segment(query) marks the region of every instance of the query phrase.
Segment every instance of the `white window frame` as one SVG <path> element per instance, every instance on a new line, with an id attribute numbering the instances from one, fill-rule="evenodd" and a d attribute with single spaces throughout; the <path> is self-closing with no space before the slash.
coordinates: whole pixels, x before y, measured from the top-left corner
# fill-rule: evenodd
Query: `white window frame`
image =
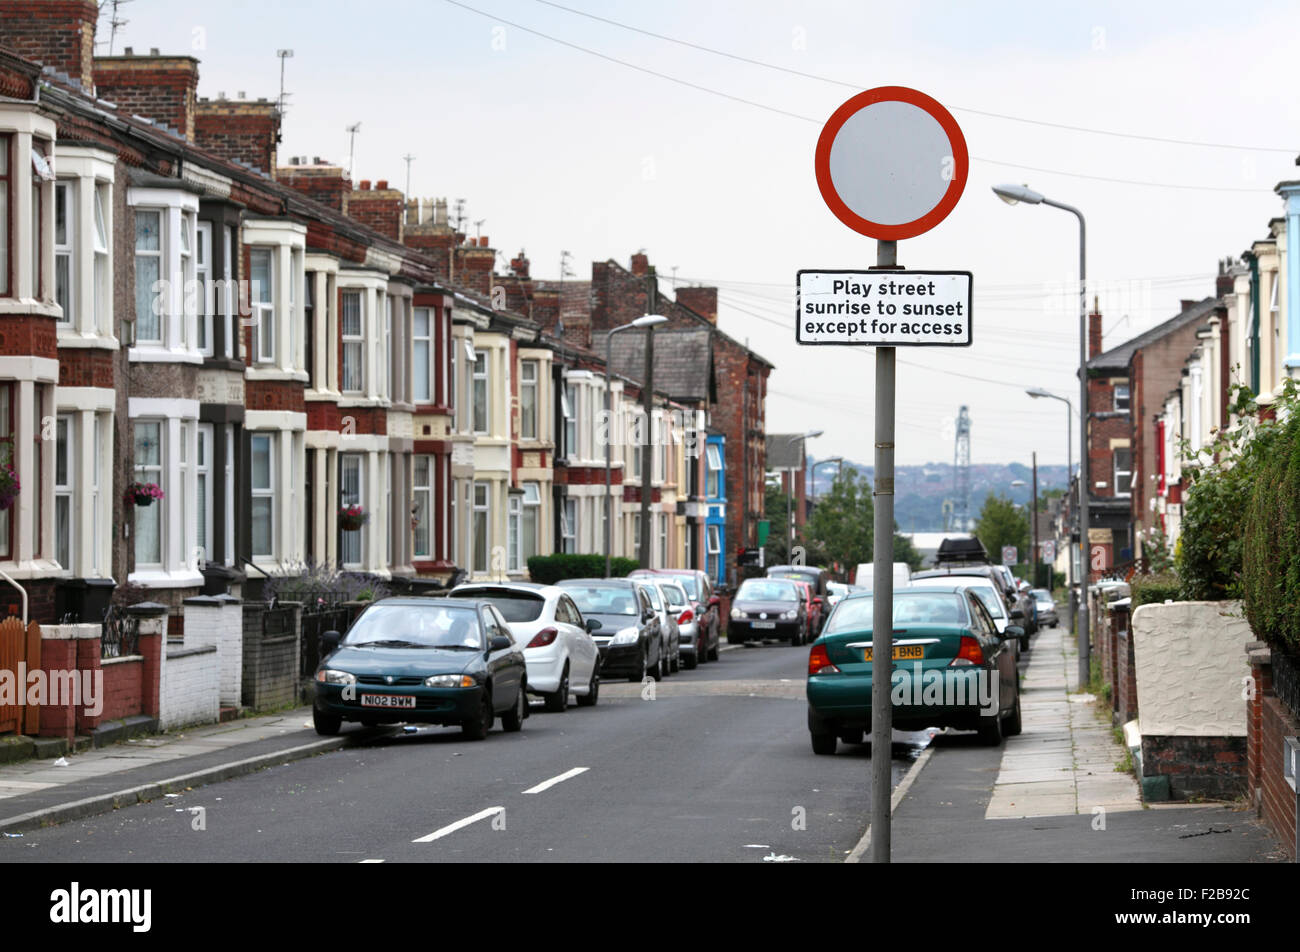
<path id="1" fill-rule="evenodd" d="M 438 457 L 426 454 L 415 454 L 413 458 L 412 483 L 412 500 L 416 508 L 415 519 L 417 526 L 412 535 L 412 555 L 415 560 L 428 560 L 433 558 L 434 546 L 434 535 L 433 504 L 435 479 L 434 474 L 438 461 Z M 426 545 L 422 550 L 419 545 L 419 535 L 421 528 L 425 533 Z M 422 482 L 420 475 L 420 465 L 424 463 L 425 471 Z"/>
<path id="2" fill-rule="evenodd" d="M 574 384 L 566 381 L 563 386 L 561 395 L 564 426 L 564 456 L 569 459 L 576 459 L 578 455 L 577 450 L 577 429 L 576 408 L 577 390 Z"/>
<path id="3" fill-rule="evenodd" d="M 1113 410 L 1120 412 L 1129 412 L 1131 405 L 1131 390 L 1129 384 L 1119 384 L 1114 387 L 1113 392 Z M 1123 393 L 1123 401 L 1125 405 L 1121 407 L 1121 390 Z"/>
<path id="4" fill-rule="evenodd" d="M 523 488 L 520 542 L 520 566 L 526 570 L 528 557 L 540 554 L 542 522 L 541 513 L 541 487 L 539 482 L 524 482 Z M 525 544 L 527 536 L 526 531 L 530 522 L 532 526 L 532 546 Z"/>
<path id="5" fill-rule="evenodd" d="M 492 535 L 491 514 L 491 484 L 485 481 L 473 481 L 472 486 L 472 501 L 470 530 L 473 566 L 473 571 L 478 574 L 485 574 L 489 571 Z M 478 528 L 481 519 L 483 527 L 481 534 Z M 483 544 L 481 551 L 478 544 L 481 540 Z"/>
<path id="6" fill-rule="evenodd" d="M 211 561 L 214 528 L 213 521 L 214 504 L 213 499 L 213 458 L 215 427 L 210 423 L 199 423 L 196 432 L 195 480 L 196 490 L 196 549 L 202 550 L 202 560 Z M 197 487 L 201 484 L 204 490 L 200 493 Z"/>
<path id="7" fill-rule="evenodd" d="M 521 360 L 519 392 L 520 408 L 520 440 L 535 441 L 539 439 L 538 432 L 539 415 L 540 371 L 541 361 L 532 358 Z M 531 410 L 527 410 L 528 402 L 525 398 L 526 393 L 531 393 Z M 531 368 L 531 379 L 528 377 Z"/>
<path id="8" fill-rule="evenodd" d="M 194 276 L 193 237 L 197 221 L 198 195 L 181 188 L 130 187 L 127 191 L 127 203 L 135 213 L 157 212 L 159 223 L 158 249 L 154 251 L 133 251 L 134 258 L 157 256 L 161 284 L 158 295 L 150 298 L 150 307 L 158 312 L 158 337 L 142 338 L 139 325 L 141 297 L 152 291 L 137 284 L 132 319 L 135 323 L 130 357 L 132 361 L 158 361 L 202 364 L 203 357 L 195 347 L 197 313 L 192 294 Z M 188 234 L 191 244 L 189 254 L 184 249 L 184 239 Z M 138 248 L 138 240 L 133 239 L 132 248 Z"/>
<path id="9" fill-rule="evenodd" d="M 73 414 L 61 413 L 56 416 L 56 444 L 54 477 L 55 523 L 54 553 L 55 559 L 64 570 L 72 571 L 77 563 L 77 548 L 78 534 L 75 530 L 75 522 L 77 485 L 76 474 L 79 465 L 77 419 Z M 63 478 L 59 474 L 61 456 L 62 460 Z"/>
<path id="10" fill-rule="evenodd" d="M 167 317 L 165 311 L 159 307 L 157 297 L 150 298 L 151 333 L 152 322 L 156 320 L 157 336 L 145 336 L 141 294 L 140 265 L 143 259 L 157 259 L 158 275 L 155 281 L 162 280 L 165 273 L 166 248 L 165 243 L 166 235 L 165 228 L 166 208 L 150 206 L 135 208 L 135 239 L 133 247 L 133 257 L 136 281 L 134 342 L 136 347 L 147 345 L 165 346 L 167 338 Z M 152 216 L 158 221 L 158 237 L 156 250 L 140 248 L 140 222 L 142 216 Z"/>
<path id="11" fill-rule="evenodd" d="M 413 311 L 412 328 L 412 399 L 415 404 L 428 404 L 434 401 L 434 321 L 435 309 L 428 307 L 415 307 Z M 416 355 L 422 352 L 425 356 L 425 373 L 419 373 L 420 362 Z M 419 331 L 421 318 L 424 322 L 424 334 Z"/>
<path id="12" fill-rule="evenodd" d="M 513 492 L 508 494 L 507 501 L 507 567 L 509 571 L 516 572 L 521 570 L 522 494 Z"/>
<path id="13" fill-rule="evenodd" d="M 340 365 L 340 389 L 342 393 L 360 395 L 365 394 L 366 380 L 366 335 L 366 290 L 359 288 L 343 288 L 340 293 L 340 307 L 339 324 L 342 343 L 342 357 Z M 357 332 L 349 333 L 347 323 L 349 314 L 347 304 L 354 296 L 357 302 L 356 323 Z M 356 386 L 349 386 L 349 354 L 354 355 L 351 362 L 353 366 Z"/>
<path id="14" fill-rule="evenodd" d="M 1119 497 L 1130 497 L 1132 488 L 1132 473 L 1133 463 L 1131 447 L 1117 447 L 1112 453 L 1114 488 L 1114 496 Z M 1119 465 L 1121 452 L 1129 455 L 1129 464 L 1127 469 L 1121 469 Z M 1122 475 L 1128 487 L 1126 491 L 1120 492 L 1121 480 Z"/>
<path id="15" fill-rule="evenodd" d="M 196 348 L 203 356 L 212 356 L 214 352 L 213 332 L 213 308 L 214 300 L 211 294 L 212 270 L 212 221 L 199 221 L 195 230 L 194 267 L 194 305 L 196 313 Z"/>
<path id="16" fill-rule="evenodd" d="M 276 475 L 277 437 L 282 435 L 275 430 L 250 431 L 249 458 L 249 477 L 250 495 L 253 500 L 265 499 L 269 507 L 267 533 L 270 543 L 270 552 L 258 552 L 254 543 L 256 533 L 252 530 L 253 514 L 253 507 L 250 502 L 250 523 L 249 544 L 252 557 L 255 561 L 276 561 L 278 546 L 277 547 L 278 508 L 276 498 Z M 267 470 L 266 484 L 262 486 L 257 485 L 253 460 L 257 454 L 253 447 L 255 443 L 266 440 Z"/>
<path id="17" fill-rule="evenodd" d="M 277 338 L 275 299 L 276 286 L 275 263 L 276 255 L 274 246 L 253 246 L 249 253 L 249 306 L 252 322 L 252 353 L 255 364 L 276 364 Z M 257 270 L 254 261 L 264 256 L 267 263 L 266 272 L 269 288 L 264 287 L 262 281 L 254 277 Z"/>
<path id="18" fill-rule="evenodd" d="M 472 370 L 471 383 L 471 424 L 474 435 L 487 435 L 491 429 L 491 398 L 489 361 L 490 351 L 486 349 L 475 354 L 471 366 Z M 482 414 L 482 419 L 480 422 L 480 409 Z"/>
<path id="19" fill-rule="evenodd" d="M 339 453 L 340 477 L 339 485 L 340 499 L 340 508 L 356 504 L 366 507 L 366 493 L 365 478 L 367 457 L 365 453 Z M 344 545 L 339 546 L 339 561 L 345 568 L 358 569 L 363 565 L 366 557 L 366 538 L 368 525 L 363 525 L 361 529 L 341 533 L 344 542 L 356 545 L 356 559 L 345 558 Z M 356 493 L 349 493 L 346 488 L 347 469 L 354 464 L 356 468 Z"/>
<path id="20" fill-rule="evenodd" d="M 577 552 L 578 518 L 576 497 L 567 496 L 562 499 L 561 512 L 561 548 L 563 553 L 572 553 Z"/>
<path id="21" fill-rule="evenodd" d="M 166 479 L 168 442 L 167 438 L 168 424 L 167 419 L 150 417 L 131 419 L 132 446 L 137 441 L 136 430 L 142 426 L 156 426 L 158 435 L 157 463 L 142 463 L 134 452 L 132 456 L 132 481 L 157 484 L 164 491 L 164 500 L 157 500 L 148 507 L 157 513 L 158 525 L 158 559 L 141 559 L 139 548 L 139 532 L 134 532 L 133 549 L 135 569 L 143 568 L 163 571 L 168 562 L 168 530 L 167 507 L 165 503 L 171 483 Z"/>
<path id="22" fill-rule="evenodd" d="M 77 260 L 78 232 L 77 200 L 80 182 L 74 178 L 59 178 L 54 185 L 55 202 L 54 209 L 55 301 L 61 304 L 63 313 L 59 320 L 59 325 L 69 327 L 77 325 L 79 298 L 79 289 Z M 60 301 L 59 282 L 59 263 L 66 260 L 66 274 L 62 296 L 64 300 Z M 64 212 L 64 240 L 59 242 L 59 216 L 60 196 Z"/>

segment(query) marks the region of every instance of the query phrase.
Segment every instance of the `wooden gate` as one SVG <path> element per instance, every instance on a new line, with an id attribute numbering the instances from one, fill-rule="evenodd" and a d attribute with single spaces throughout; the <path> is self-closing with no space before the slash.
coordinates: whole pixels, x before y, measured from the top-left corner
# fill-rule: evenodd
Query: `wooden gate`
<path id="1" fill-rule="evenodd" d="M 25 632 L 20 618 L 10 616 L 0 623 L 0 710 L 0 733 L 24 733 L 35 736 L 39 728 L 39 707 L 25 705 L 26 679 L 19 677 L 21 664 L 25 663 L 25 671 L 30 672 L 40 668 L 41 626 L 34 621 L 30 622 Z"/>

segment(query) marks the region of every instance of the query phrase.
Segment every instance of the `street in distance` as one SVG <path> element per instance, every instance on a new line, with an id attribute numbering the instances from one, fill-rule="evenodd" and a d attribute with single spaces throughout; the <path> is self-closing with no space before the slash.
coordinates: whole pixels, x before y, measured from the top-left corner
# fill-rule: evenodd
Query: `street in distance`
<path id="1" fill-rule="evenodd" d="M 972 339 L 971 315 L 973 275 L 966 271 L 892 271 L 802 270 L 797 273 L 796 338 L 800 344 L 852 344 L 874 346 L 969 346 Z"/>

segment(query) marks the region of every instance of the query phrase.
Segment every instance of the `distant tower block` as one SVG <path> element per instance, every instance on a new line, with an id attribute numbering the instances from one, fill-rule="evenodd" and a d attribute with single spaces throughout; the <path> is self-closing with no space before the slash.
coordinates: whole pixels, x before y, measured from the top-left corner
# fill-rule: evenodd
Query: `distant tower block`
<path id="1" fill-rule="evenodd" d="M 954 476 L 952 530 L 961 532 L 970 531 L 971 525 L 970 502 L 970 463 L 971 459 L 970 442 L 971 423 L 967 405 L 962 405 L 960 409 L 956 426 L 954 456 Z"/>

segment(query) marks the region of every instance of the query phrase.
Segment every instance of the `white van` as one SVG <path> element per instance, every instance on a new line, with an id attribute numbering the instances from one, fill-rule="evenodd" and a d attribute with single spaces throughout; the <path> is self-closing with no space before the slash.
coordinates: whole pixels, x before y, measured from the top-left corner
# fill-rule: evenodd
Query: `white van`
<path id="1" fill-rule="evenodd" d="M 874 563 L 860 563 L 857 567 L 854 579 L 855 586 L 866 591 L 872 591 L 874 584 Z M 893 562 L 893 583 L 894 589 L 910 586 L 910 580 L 911 572 L 909 564 L 905 562 Z"/>

